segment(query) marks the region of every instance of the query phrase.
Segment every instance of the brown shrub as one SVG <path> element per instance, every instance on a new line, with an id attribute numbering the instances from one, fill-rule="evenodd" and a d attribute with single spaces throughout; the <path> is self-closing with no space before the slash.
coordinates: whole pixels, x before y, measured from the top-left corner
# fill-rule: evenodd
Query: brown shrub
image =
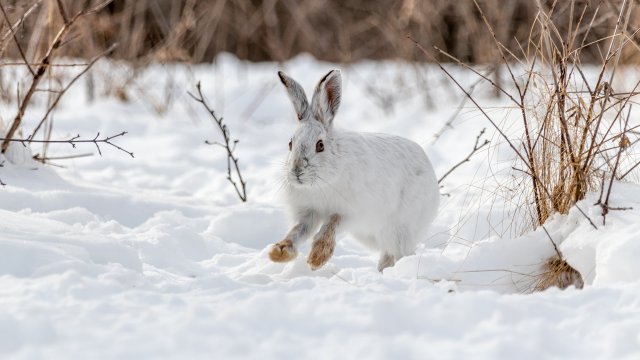
<path id="1" fill-rule="evenodd" d="M 484 27 L 483 19 L 472 0 L 453 1 L 447 0 L 416 1 L 366 0 L 267 0 L 207 1 L 185 0 L 115 0 L 96 17 L 83 22 L 84 29 L 78 32 L 95 34 L 70 43 L 62 49 L 60 55 L 89 58 L 116 41 L 121 44 L 112 56 L 122 59 L 146 62 L 150 60 L 208 62 L 221 52 L 229 52 L 250 61 L 286 60 L 300 53 L 309 53 L 322 61 L 349 62 L 365 59 L 380 59 L 399 58 L 411 61 L 425 60 L 405 36 L 417 37 L 429 50 L 433 45 L 468 63 L 497 63 L 501 59 Z M 531 28 L 539 14 L 538 0 L 479 0 L 479 4 L 503 45 L 515 52 L 532 37 L 540 36 L 540 31 Z M 575 2 L 555 1 L 541 1 L 540 7 L 551 14 L 561 33 L 565 33 L 581 16 L 572 3 L 586 9 L 584 17 L 598 13 L 586 43 L 603 38 L 615 24 L 621 0 L 603 2 L 596 0 Z M 56 0 L 44 0 L 36 16 L 29 17 L 19 29 L 21 38 L 31 57 L 37 57 L 39 38 L 50 35 L 57 17 L 51 15 Z M 35 0 L 9 1 L 10 16 L 14 23 Z M 603 43 L 594 43 L 581 52 L 584 61 L 594 61 L 599 58 Z M 71 12 L 99 3 L 103 0 L 64 1 Z M 633 11 L 632 20 L 640 17 L 640 12 Z M 15 48 L 10 46 L 10 56 L 16 57 Z M 636 59 L 635 55 L 625 56 L 624 60 Z"/>

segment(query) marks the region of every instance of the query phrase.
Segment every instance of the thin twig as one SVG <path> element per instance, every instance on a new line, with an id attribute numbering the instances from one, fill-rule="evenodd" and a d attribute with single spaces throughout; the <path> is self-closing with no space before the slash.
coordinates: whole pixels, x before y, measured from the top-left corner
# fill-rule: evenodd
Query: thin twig
<path id="1" fill-rule="evenodd" d="M 474 146 L 471 152 L 467 156 L 467 157 L 462 160 L 449 169 L 438 181 L 438 185 L 450 174 L 460 166 L 465 163 L 470 161 L 470 158 L 477 152 L 484 147 L 489 144 L 489 140 L 485 139 L 480 145 L 479 142 L 481 137 L 485 132 L 486 128 L 483 128 L 477 136 L 475 140 Z"/>
<path id="2" fill-rule="evenodd" d="M 471 66 L 463 62 L 459 59 L 445 51 L 436 46 L 433 48 L 441 54 L 457 63 L 459 65 L 471 71 L 478 76 L 486 81 L 510 99 L 514 104 L 518 105 L 518 103 L 514 97 L 502 87 L 500 86 L 488 77 L 489 74 L 486 75 L 481 73 L 477 70 Z M 425 48 L 420 49 L 427 55 L 432 58 L 433 61 L 439 63 L 432 55 L 427 53 Z M 417 41 L 411 37 L 408 38 L 410 39 L 420 47 L 421 47 Z"/>
<path id="3" fill-rule="evenodd" d="M 433 139 L 431 145 L 435 144 L 437 141 L 448 128 L 453 130 L 453 123 L 457 118 L 463 109 L 468 99 L 467 97 L 463 97 L 457 107 L 455 112 L 450 117 L 445 124 L 441 127 L 439 131 L 434 134 Z M 468 89 L 469 94 L 473 93 L 477 85 L 481 83 L 485 78 L 481 77 L 474 82 Z M 488 77 L 496 70 L 494 66 L 492 69 L 487 72 L 483 77 Z"/>
<path id="4" fill-rule="evenodd" d="M 69 64 L 67 63 L 63 64 L 55 63 L 48 64 L 48 65 L 40 63 L 29 63 L 30 66 L 43 66 L 43 65 L 51 67 L 78 67 L 83 66 L 83 67 L 88 65 L 88 63 L 73 63 Z M 0 66 L 23 66 L 26 64 L 23 62 L 0 62 Z"/>
<path id="5" fill-rule="evenodd" d="M 602 201 L 602 197 L 604 193 L 605 184 L 606 182 L 606 172 L 604 171 L 602 171 L 602 177 L 600 191 L 598 197 L 598 201 L 593 205 L 600 205 Z"/>
<path id="6" fill-rule="evenodd" d="M 432 59 L 436 64 L 454 83 L 465 95 L 483 115 L 491 124 L 493 127 L 514 151 L 517 156 L 523 161 L 526 162 L 525 158 L 523 156 L 508 137 L 502 130 L 485 111 L 477 102 L 471 95 L 439 61 L 432 55 L 419 43 L 414 39 L 410 36 L 408 36 L 409 39 L 416 44 L 416 45 L 421 52 Z M 506 95 L 513 99 L 507 92 Z M 488 81 L 492 83 L 491 79 L 486 81 Z"/>
<path id="7" fill-rule="evenodd" d="M 241 175 L 239 164 L 239 159 L 235 156 L 233 152 L 239 140 L 231 140 L 230 134 L 227 126 L 223 122 L 223 118 L 216 115 L 215 111 L 211 108 L 202 94 L 201 83 L 199 82 L 196 84 L 197 96 L 190 92 L 187 92 L 194 100 L 202 104 L 218 127 L 225 143 L 211 142 L 207 140 L 204 142 L 209 145 L 216 145 L 224 148 L 227 154 L 227 179 L 233 186 L 238 196 L 242 202 L 247 202 L 246 188 L 246 184 Z M 234 173 L 241 185 L 238 185 L 232 176 L 232 168 Z"/>
<path id="8" fill-rule="evenodd" d="M 639 166 L 640 166 L 640 161 L 636 163 L 623 174 L 620 177 L 619 175 L 619 180 L 623 180 L 625 177 Z"/>
<path id="9" fill-rule="evenodd" d="M 2 187 L 6 186 L 6 183 L 3 182 L 1 178 L 0 179 L 0 186 L 4 186 Z M 0 163 L 0 168 L 4 167 L 4 165 L 5 161 L 3 159 Z"/>
<path id="10" fill-rule="evenodd" d="M 45 54 L 39 62 L 42 65 L 37 68 L 33 74 L 31 84 L 21 103 L 19 100 L 18 111 L 8 131 L 5 136 L 1 146 L 1 152 L 4 153 L 8 147 L 11 140 L 20 126 L 25 112 L 30 101 L 40 81 L 48 68 L 55 50 L 59 48 L 72 28 L 75 21 L 81 17 L 98 11 L 114 0 L 108 0 L 90 9 L 81 11 L 77 13 L 67 22 L 60 29 L 49 46 Z M 24 58 L 25 63 L 28 67 L 28 61 Z"/>
<path id="11" fill-rule="evenodd" d="M 564 259 L 557 245 L 543 224 L 542 226 L 541 226 L 543 230 L 552 244 L 557 255 L 558 255 L 559 259 L 564 261 Z"/>
<path id="12" fill-rule="evenodd" d="M 33 139 L 50 114 L 57 106 L 62 97 L 69 88 L 82 76 L 100 59 L 113 51 L 116 47 L 117 43 L 111 45 L 108 49 L 104 51 L 92 59 L 83 70 L 78 73 L 62 90 L 58 91 L 56 98 L 52 101 L 49 107 L 43 117 L 38 124 L 34 129 L 29 137 L 31 139 Z"/>
<path id="13" fill-rule="evenodd" d="M 622 152 L 627 148 L 621 144 L 619 147 L 614 166 L 612 172 L 611 177 L 604 202 L 600 204 L 602 209 L 603 223 L 603 227 L 606 222 L 606 216 L 611 209 L 613 209 L 609 207 L 609 201 L 613 182 L 615 178 L 619 163 Z M 630 116 L 632 105 L 629 105 L 627 116 L 625 120 L 624 126 L 620 142 L 622 143 L 626 137 L 626 133 Z"/>
<path id="14" fill-rule="evenodd" d="M 0 9 L 6 22 L 8 23 L 9 27 L 15 43 L 21 58 L 22 58 L 30 73 L 31 73 L 35 78 L 36 74 L 33 69 L 29 66 L 29 61 L 28 61 L 20 43 L 15 32 L 15 30 L 9 19 L 3 4 L 0 1 Z"/>
<path id="15" fill-rule="evenodd" d="M 465 95 L 490 123 L 493 127 L 505 141 L 523 163 L 526 164 L 530 175 L 534 181 L 538 182 L 539 188 L 543 189 L 547 196 L 551 199 L 551 195 L 549 191 L 544 185 L 535 172 L 530 167 L 529 163 L 504 132 L 486 112 L 484 109 L 468 92 L 444 66 L 418 42 L 410 36 L 408 37 L 424 55 L 430 58 Z M 598 229 L 594 222 L 592 220 L 577 204 L 573 204 L 578 210 L 589 222 L 594 229 Z M 505 92 L 517 105 L 518 103 L 512 96 Z M 490 83 L 494 84 L 492 81 L 488 80 Z"/>
<path id="16" fill-rule="evenodd" d="M 52 156 L 40 157 L 40 155 L 36 153 L 33 157 L 33 159 L 37 161 L 42 163 L 46 163 L 52 160 L 64 160 L 75 159 L 79 158 L 90 157 L 94 155 L 94 153 L 81 153 L 83 154 L 78 154 L 62 156 Z"/>
<path id="17" fill-rule="evenodd" d="M 34 140 L 29 138 L 25 139 L 7 138 L 0 138 L 0 141 L 11 142 L 16 142 L 21 143 L 24 147 L 28 143 L 57 144 L 68 144 L 75 148 L 77 144 L 88 143 L 94 143 L 100 156 L 103 156 L 99 144 L 106 144 L 115 148 L 125 153 L 134 158 L 133 152 L 128 151 L 112 142 L 113 139 L 124 136 L 128 132 L 122 132 L 115 135 L 109 136 L 99 139 L 100 133 L 98 132 L 94 139 L 82 139 L 79 134 L 72 137 L 66 140 Z"/>
<path id="18" fill-rule="evenodd" d="M 67 15 L 66 11 L 62 3 L 62 0 L 56 0 L 57 2 L 57 6 L 61 16 L 65 24 L 68 24 L 70 20 L 69 19 Z"/>
<path id="19" fill-rule="evenodd" d="M 16 23 L 7 30 L 0 40 L 0 43 L 2 43 L 6 40 L 8 36 L 13 35 L 14 35 L 14 32 L 25 20 L 40 4 L 42 0 L 38 0 L 32 4 L 30 8 L 25 11 L 25 12 Z"/>

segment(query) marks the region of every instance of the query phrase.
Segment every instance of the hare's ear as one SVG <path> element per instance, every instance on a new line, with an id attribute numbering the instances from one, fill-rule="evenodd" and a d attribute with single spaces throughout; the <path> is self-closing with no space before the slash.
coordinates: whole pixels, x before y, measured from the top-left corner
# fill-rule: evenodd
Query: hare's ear
<path id="1" fill-rule="evenodd" d="M 340 104 L 341 94 L 341 74 L 339 70 L 332 70 L 322 78 L 316 87 L 312 100 L 312 110 L 319 121 L 320 121 L 328 128 L 332 126 L 333 119 L 337 111 Z"/>
<path id="2" fill-rule="evenodd" d="M 296 81 L 289 77 L 282 71 L 278 71 L 278 75 L 281 81 L 285 87 L 287 91 L 289 97 L 294 106 L 298 119 L 302 121 L 309 117 L 309 107 L 306 95 L 302 87 Z"/>

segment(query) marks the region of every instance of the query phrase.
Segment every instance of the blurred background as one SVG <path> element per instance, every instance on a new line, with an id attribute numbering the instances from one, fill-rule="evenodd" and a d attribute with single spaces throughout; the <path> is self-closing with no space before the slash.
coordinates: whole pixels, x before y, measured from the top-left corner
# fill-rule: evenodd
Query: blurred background
<path id="1" fill-rule="evenodd" d="M 452 1 L 448 0 L 375 0 L 268 0 L 264 1 L 250 0 L 114 0 L 95 14 L 79 20 L 66 44 L 56 52 L 57 56 L 88 58 L 99 54 L 116 41 L 119 45 L 110 56 L 140 65 L 156 61 L 200 63 L 213 61 L 220 52 L 228 52 L 250 61 L 284 61 L 302 53 L 309 53 L 319 60 L 346 63 L 367 59 L 399 59 L 422 62 L 430 60 L 406 36 L 411 36 L 431 52 L 436 47 L 465 62 L 486 64 L 501 62 L 499 53 L 494 45 L 493 35 L 515 55 L 520 56 L 528 52 L 529 40 L 538 37 L 534 25 L 539 7 L 546 10 L 558 26 L 560 39 L 575 24 L 589 29 L 584 38 L 585 49 L 580 52 L 583 61 L 593 62 L 600 60 L 608 45 L 606 37 L 616 25 L 623 0 L 554 1 L 550 0 L 476 0 L 485 14 L 480 13 L 473 0 Z M 2 27 L 2 53 L 4 57 L 19 58 L 18 49 L 7 30 L 9 24 L 21 24 L 14 30 L 28 60 L 39 58 L 60 28 L 62 20 L 58 13 L 56 0 L 2 0 L 6 12 Z M 101 0 L 60 0 L 70 14 L 99 5 Z M 638 61 L 637 52 L 630 49 L 619 60 L 625 62 Z M 630 24 L 635 24 L 640 13 L 637 8 L 630 13 Z M 639 39 L 634 29 L 625 29 L 632 40 Z M 439 60 L 450 61 L 447 57 L 433 51 Z M 485 19 L 493 30 L 488 32 Z"/>

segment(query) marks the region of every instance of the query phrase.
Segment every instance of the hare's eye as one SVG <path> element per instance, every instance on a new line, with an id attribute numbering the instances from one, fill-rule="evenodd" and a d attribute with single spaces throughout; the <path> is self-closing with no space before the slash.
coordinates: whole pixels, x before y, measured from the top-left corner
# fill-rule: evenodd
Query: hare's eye
<path id="1" fill-rule="evenodd" d="M 288 144 L 289 149 L 291 152 L 292 148 L 292 140 L 290 140 Z"/>
<path id="2" fill-rule="evenodd" d="M 322 140 L 318 140 L 318 142 L 316 144 L 316 152 L 323 152 L 324 150 L 324 145 Z"/>

